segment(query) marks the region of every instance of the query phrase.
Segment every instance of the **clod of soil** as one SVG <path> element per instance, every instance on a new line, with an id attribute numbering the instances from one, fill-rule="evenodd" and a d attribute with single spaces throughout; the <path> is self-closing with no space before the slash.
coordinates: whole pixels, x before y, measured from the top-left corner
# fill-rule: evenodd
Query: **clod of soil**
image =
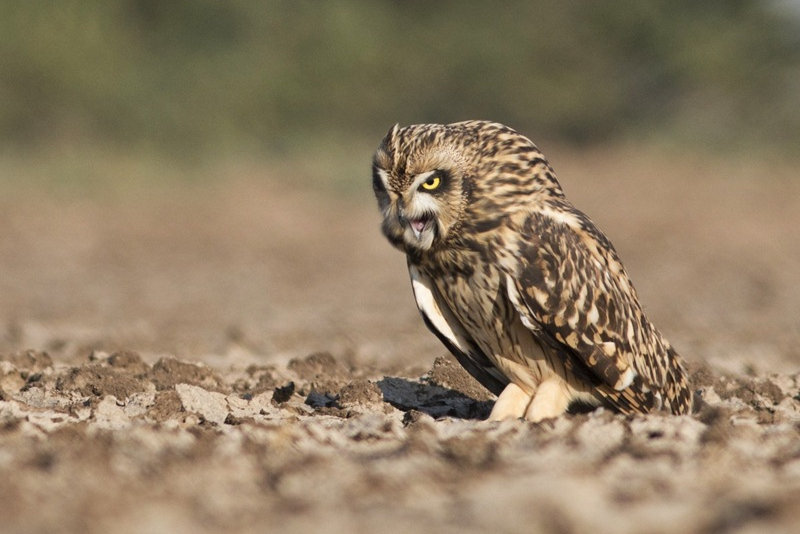
<path id="1" fill-rule="evenodd" d="M 7 356 L 3 359 L 9 362 L 19 370 L 31 373 L 41 372 L 48 368 L 52 367 L 53 361 L 47 352 L 36 351 L 31 350 L 15 353 Z"/>
<path id="2" fill-rule="evenodd" d="M 112 354 L 107 358 L 107 361 L 110 366 L 116 368 L 124 369 L 137 376 L 144 375 L 151 369 L 149 365 L 145 363 L 138 353 L 131 351 L 120 351 Z"/>
<path id="3" fill-rule="evenodd" d="M 154 364 L 150 373 L 150 377 L 157 390 L 161 391 L 172 388 L 176 385 L 183 383 L 207 388 L 216 391 L 224 391 L 223 383 L 220 377 L 211 369 L 204 365 L 180 361 L 174 358 L 162 358 Z"/>
<path id="4" fill-rule="evenodd" d="M 180 399 L 177 393 L 174 389 L 170 389 L 157 392 L 152 403 L 148 408 L 146 414 L 149 418 L 157 422 L 162 423 L 169 420 L 174 420 L 178 418 L 183 411 L 183 407 Z"/>
<path id="5" fill-rule="evenodd" d="M 125 369 L 111 367 L 103 363 L 93 363 L 80 367 L 72 368 L 56 377 L 56 389 L 65 392 L 73 391 L 85 396 L 103 397 L 110 394 L 120 400 L 126 399 L 134 393 L 146 391 L 148 383 L 144 378 L 138 378 Z"/>
<path id="6" fill-rule="evenodd" d="M 287 366 L 289 370 L 296 374 L 300 378 L 307 381 L 312 381 L 320 379 L 336 380 L 346 377 L 348 374 L 345 368 L 339 364 L 333 356 L 327 352 L 315 353 L 303 358 L 297 358 L 290 360 Z"/>
<path id="7" fill-rule="evenodd" d="M 338 397 L 338 404 L 344 407 L 361 406 L 367 406 L 382 403 L 383 397 L 381 390 L 374 382 L 368 380 L 360 379 L 347 383 L 341 390 Z"/>
<path id="8" fill-rule="evenodd" d="M 430 382 L 435 385 L 454 390 L 474 399 L 484 401 L 492 399 L 491 393 L 482 386 L 451 357 L 440 357 L 435 358 L 433 366 L 428 375 Z"/>

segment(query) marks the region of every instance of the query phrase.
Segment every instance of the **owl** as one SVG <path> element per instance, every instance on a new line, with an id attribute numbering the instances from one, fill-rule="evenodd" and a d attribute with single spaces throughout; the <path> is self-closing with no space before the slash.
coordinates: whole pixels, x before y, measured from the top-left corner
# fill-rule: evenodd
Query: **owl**
<path id="1" fill-rule="evenodd" d="M 487 121 L 468 121 L 445 125 L 425 124 L 391 128 L 373 156 L 373 188 L 382 216 L 382 232 L 391 244 L 405 253 L 414 297 L 424 322 L 469 373 L 497 397 L 489 419 L 524 418 L 533 422 L 556 417 L 570 410 L 606 407 L 625 414 L 663 411 L 681 415 L 691 412 L 692 398 L 683 362 L 678 354 L 644 314 L 636 292 L 612 244 L 593 222 L 567 200 L 550 164 L 532 141 L 507 126 Z"/>

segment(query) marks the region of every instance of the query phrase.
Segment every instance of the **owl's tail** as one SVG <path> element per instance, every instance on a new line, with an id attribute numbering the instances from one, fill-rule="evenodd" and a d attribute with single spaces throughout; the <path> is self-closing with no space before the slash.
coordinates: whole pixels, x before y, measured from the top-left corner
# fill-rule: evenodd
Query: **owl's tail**
<path id="1" fill-rule="evenodd" d="M 665 377 L 665 383 L 663 387 L 664 407 L 674 414 L 679 415 L 691 413 L 693 405 L 693 396 L 689 381 L 688 374 L 684 366 L 681 358 L 671 346 L 667 344 L 667 371 Z"/>
<path id="2" fill-rule="evenodd" d="M 665 358 L 663 371 L 664 383 L 658 386 L 651 383 L 642 374 L 637 374 L 630 385 L 624 389 L 617 390 L 606 384 L 597 385 L 596 393 L 601 402 L 624 414 L 657 412 L 662 411 L 680 415 L 692 413 L 693 397 L 688 378 L 688 374 L 683 365 L 682 360 L 675 350 L 662 338 Z"/>

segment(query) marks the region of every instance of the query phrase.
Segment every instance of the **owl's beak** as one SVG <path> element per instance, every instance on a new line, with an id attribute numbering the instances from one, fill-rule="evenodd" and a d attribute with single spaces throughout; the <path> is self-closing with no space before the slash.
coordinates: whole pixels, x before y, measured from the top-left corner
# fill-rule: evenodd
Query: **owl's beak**
<path id="1" fill-rule="evenodd" d="M 413 246 L 417 247 L 428 248 L 432 239 L 429 231 L 433 225 L 433 216 L 428 214 L 411 218 L 408 217 L 402 206 L 398 211 L 398 220 L 403 227 L 410 229 L 416 242 Z"/>
<path id="2" fill-rule="evenodd" d="M 421 239 L 422 234 L 429 225 L 432 219 L 429 217 L 423 217 L 425 218 L 413 219 L 408 220 L 408 223 L 418 241 Z"/>
<path id="3" fill-rule="evenodd" d="M 424 229 L 426 222 L 427 221 L 419 219 L 421 220 L 413 220 L 409 222 L 417 238 L 419 238 L 420 234 Z"/>

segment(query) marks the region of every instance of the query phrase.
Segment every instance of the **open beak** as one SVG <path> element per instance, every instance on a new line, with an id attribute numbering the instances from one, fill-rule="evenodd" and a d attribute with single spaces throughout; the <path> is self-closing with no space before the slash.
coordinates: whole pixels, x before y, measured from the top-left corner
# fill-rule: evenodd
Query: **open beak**
<path id="1" fill-rule="evenodd" d="M 432 220 L 429 216 L 417 219 L 409 219 L 408 222 L 415 236 L 419 240 L 423 232 L 430 224 Z"/>

